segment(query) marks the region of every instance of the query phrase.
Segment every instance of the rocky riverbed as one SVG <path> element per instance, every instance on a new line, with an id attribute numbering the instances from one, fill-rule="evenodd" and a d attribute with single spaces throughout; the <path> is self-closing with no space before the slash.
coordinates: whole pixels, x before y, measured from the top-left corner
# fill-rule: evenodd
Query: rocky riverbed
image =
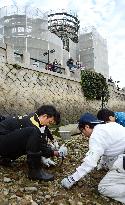
<path id="1" fill-rule="evenodd" d="M 49 172 L 54 173 L 56 179 L 52 182 L 30 181 L 27 176 L 27 168 L 26 157 L 24 156 L 18 159 L 15 164 L 14 167 L 10 168 L 0 167 L 0 205 L 120 205 L 121 203 L 100 195 L 97 190 L 97 186 L 102 177 L 105 175 L 105 171 L 99 171 L 95 170 L 80 181 L 74 186 L 70 190 L 66 190 L 61 187 L 60 183 L 63 178 L 73 172 L 78 165 L 80 164 L 88 149 L 88 140 L 84 138 L 84 137 L 80 135 L 75 135 L 77 136 L 72 136 L 70 140 L 62 141 L 59 137 L 58 140 L 60 144 L 65 143 L 68 148 L 68 155 L 62 165 L 61 160 L 55 158 L 54 160 L 58 163 L 55 167 L 47 168 L 45 169 Z"/>

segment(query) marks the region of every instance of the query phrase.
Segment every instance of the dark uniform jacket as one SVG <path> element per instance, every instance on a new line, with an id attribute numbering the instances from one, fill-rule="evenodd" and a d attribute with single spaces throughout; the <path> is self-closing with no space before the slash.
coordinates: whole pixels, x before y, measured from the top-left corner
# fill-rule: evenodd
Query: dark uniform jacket
<path id="1" fill-rule="evenodd" d="M 52 142 L 53 138 L 53 137 L 49 130 L 50 129 L 46 126 L 42 126 L 39 121 L 37 114 L 32 113 L 32 114 L 22 117 L 23 116 L 17 117 L 10 117 L 0 122 L 0 155 L 8 157 L 13 158 L 13 159 L 30 152 L 41 152 L 41 155 L 45 157 L 49 157 L 53 156 L 53 151 L 49 145 L 48 147 L 48 137 Z"/>

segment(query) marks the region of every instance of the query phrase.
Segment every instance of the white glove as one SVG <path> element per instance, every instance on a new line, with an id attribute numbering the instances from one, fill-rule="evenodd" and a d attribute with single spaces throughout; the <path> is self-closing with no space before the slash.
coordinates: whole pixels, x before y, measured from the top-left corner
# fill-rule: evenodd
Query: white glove
<path id="1" fill-rule="evenodd" d="M 64 157 L 67 156 L 68 152 L 67 147 L 63 145 L 62 145 L 59 150 L 58 149 L 59 155 L 60 157 Z"/>
<path id="2" fill-rule="evenodd" d="M 74 183 L 75 185 L 75 181 L 72 176 L 67 176 L 69 177 L 65 178 L 61 181 L 61 185 L 65 188 L 70 189 L 73 185 Z"/>
<path id="3" fill-rule="evenodd" d="M 58 140 L 57 142 L 55 139 L 54 144 L 55 149 L 57 149 L 58 151 L 59 147 Z"/>
<path id="4" fill-rule="evenodd" d="M 51 165 L 55 166 L 57 164 L 49 158 L 41 157 L 41 159 L 42 163 L 48 167 L 52 166 Z"/>
<path id="5" fill-rule="evenodd" d="M 52 150 L 58 150 L 59 149 L 59 145 L 57 141 L 55 139 L 54 143 L 50 143 Z"/>

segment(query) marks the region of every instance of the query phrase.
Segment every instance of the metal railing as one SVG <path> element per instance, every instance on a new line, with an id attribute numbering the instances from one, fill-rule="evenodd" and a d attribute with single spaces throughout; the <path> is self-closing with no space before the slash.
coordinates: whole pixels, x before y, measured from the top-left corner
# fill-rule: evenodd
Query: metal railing
<path id="1" fill-rule="evenodd" d="M 63 66 L 57 65 L 55 66 L 51 63 L 46 62 L 39 59 L 33 58 L 35 57 L 30 57 L 30 65 L 33 65 L 34 67 L 39 69 L 44 67 L 46 70 L 51 70 L 49 71 L 56 72 L 61 74 L 65 74 L 65 68 L 61 67 Z M 23 54 L 21 53 L 14 52 L 15 57 L 18 62 L 22 62 Z"/>

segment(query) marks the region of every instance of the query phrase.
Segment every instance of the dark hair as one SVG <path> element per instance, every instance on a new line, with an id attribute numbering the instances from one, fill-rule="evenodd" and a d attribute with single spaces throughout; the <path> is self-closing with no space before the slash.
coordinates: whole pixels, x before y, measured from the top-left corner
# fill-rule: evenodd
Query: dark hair
<path id="1" fill-rule="evenodd" d="M 60 114 L 56 109 L 54 106 L 50 105 L 43 105 L 37 109 L 36 113 L 38 116 L 46 114 L 49 116 L 47 117 L 54 117 L 54 119 L 57 125 L 58 124 L 59 124 L 61 120 L 60 115 Z"/>
<path id="2" fill-rule="evenodd" d="M 84 129 L 85 129 L 86 124 L 87 125 L 92 129 L 94 128 L 94 126 L 98 125 L 94 123 L 93 124 L 88 122 L 83 122 L 85 123 L 78 124 L 78 126 L 79 130 Z"/>
<path id="3" fill-rule="evenodd" d="M 100 110 L 99 110 L 97 114 L 97 118 L 100 120 L 103 120 L 105 122 L 109 121 L 109 118 L 110 116 L 115 117 L 115 116 L 114 112 L 108 109 L 104 108 Z"/>

